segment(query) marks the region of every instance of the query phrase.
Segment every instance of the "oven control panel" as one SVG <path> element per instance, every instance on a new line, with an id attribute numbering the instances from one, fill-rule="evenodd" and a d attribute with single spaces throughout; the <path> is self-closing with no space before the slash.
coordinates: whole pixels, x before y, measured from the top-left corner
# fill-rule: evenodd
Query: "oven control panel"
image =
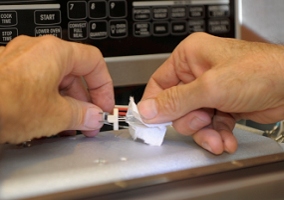
<path id="1" fill-rule="evenodd" d="M 67 40 L 90 44 L 98 47 L 102 52 L 105 57 L 109 57 L 150 54 L 165 53 L 171 52 L 180 41 L 193 32 L 206 32 L 215 35 L 225 37 L 236 37 L 236 30 L 235 23 L 236 19 L 235 6 L 235 1 L 231 0 L 156 0 L 152 1 L 136 0 L 49 0 L 45 1 L 41 0 L 14 0 L 4 1 L 0 0 L 0 45 L 5 45 L 14 38 L 20 35 L 36 36 L 51 35 Z"/>

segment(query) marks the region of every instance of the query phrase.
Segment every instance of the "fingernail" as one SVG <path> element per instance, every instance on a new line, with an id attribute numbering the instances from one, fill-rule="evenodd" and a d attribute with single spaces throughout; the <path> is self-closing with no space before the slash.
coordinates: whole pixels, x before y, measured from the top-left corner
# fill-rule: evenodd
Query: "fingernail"
<path id="1" fill-rule="evenodd" d="M 197 117 L 195 117 L 190 121 L 189 122 L 189 127 L 193 130 L 198 130 L 209 124 L 211 122 L 207 122 Z"/>
<path id="2" fill-rule="evenodd" d="M 146 120 L 152 119 L 156 116 L 158 112 L 157 113 L 157 108 L 155 99 L 146 99 L 148 100 L 141 101 L 138 105 L 139 110 L 140 114 L 143 117 L 141 118 L 148 119 Z"/>
<path id="3" fill-rule="evenodd" d="M 211 152 L 212 152 L 212 150 L 210 146 L 209 146 L 207 142 L 203 142 L 201 145 L 203 148 Z"/>
<path id="4" fill-rule="evenodd" d="M 100 113 L 100 110 L 99 110 L 95 108 L 89 108 L 86 113 L 85 118 L 85 122 L 84 124 L 86 128 L 95 130 L 101 128 L 102 124 L 100 121 L 102 117 Z"/>

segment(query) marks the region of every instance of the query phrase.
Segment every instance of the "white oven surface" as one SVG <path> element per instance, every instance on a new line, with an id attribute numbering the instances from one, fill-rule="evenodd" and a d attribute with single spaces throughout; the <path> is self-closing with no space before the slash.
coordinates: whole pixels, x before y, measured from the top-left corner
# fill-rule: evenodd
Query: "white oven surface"
<path id="1" fill-rule="evenodd" d="M 33 197 L 81 188 L 92 186 L 98 186 L 111 183 L 120 187 L 127 187 L 127 181 L 170 173 L 188 169 L 198 169 L 205 166 L 213 166 L 217 164 L 227 163 L 239 167 L 244 167 L 239 160 L 259 157 L 272 154 L 283 153 L 283 149 L 279 144 L 272 140 L 254 133 L 257 130 L 239 125 L 235 128 L 234 133 L 239 142 L 239 147 L 236 153 L 231 155 L 226 153 L 216 156 L 204 150 L 195 144 L 191 137 L 186 137 L 176 133 L 172 128 L 169 128 L 164 142 L 161 147 L 149 146 L 141 142 L 132 140 L 127 129 L 118 131 L 102 132 L 95 138 L 87 138 L 81 135 L 70 137 L 43 139 L 32 141 L 31 146 L 26 148 L 12 145 L 2 145 L 0 155 L 0 199 L 13 199 Z M 144 183 L 149 185 L 169 181 L 166 178 L 154 180 L 153 178 L 151 183 Z M 202 173 L 210 173 L 210 167 L 208 170 Z M 219 168 L 216 170 L 226 170 L 226 164 L 224 169 Z"/>

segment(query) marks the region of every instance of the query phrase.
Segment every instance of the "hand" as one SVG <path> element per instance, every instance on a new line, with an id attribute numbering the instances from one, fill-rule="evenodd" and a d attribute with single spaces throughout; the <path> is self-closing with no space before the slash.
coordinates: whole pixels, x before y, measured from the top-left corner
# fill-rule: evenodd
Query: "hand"
<path id="1" fill-rule="evenodd" d="M 111 112 L 114 106 L 113 88 L 112 81 L 107 69 L 106 64 L 99 50 L 94 47 L 77 43 L 67 42 L 51 36 L 45 36 L 37 38 L 33 38 L 25 36 L 20 36 L 13 40 L 5 47 L 0 50 L 0 142 L 19 143 L 35 138 L 54 135 L 65 130 L 82 130 L 86 136 L 93 136 L 98 133 L 103 124 L 101 123 L 102 117 L 99 113 L 103 111 Z M 81 75 L 87 83 L 88 90 L 86 90 L 82 82 Z"/>
<path id="2" fill-rule="evenodd" d="M 224 151 L 231 153 L 235 152 L 237 148 L 237 142 L 232 132 L 235 125 L 236 120 L 243 119 L 249 119 L 261 123 L 273 123 L 284 119 L 284 49 L 282 46 L 262 43 L 255 43 L 225 38 L 219 38 L 203 33 L 197 33 L 191 35 L 178 45 L 172 54 L 152 76 L 146 88 L 142 101 L 138 104 L 138 108 L 145 122 L 150 123 L 158 123 L 172 121 L 175 129 L 179 132 L 186 135 L 192 135 L 195 141 L 200 145 L 209 151 L 215 154 L 220 154 Z"/>

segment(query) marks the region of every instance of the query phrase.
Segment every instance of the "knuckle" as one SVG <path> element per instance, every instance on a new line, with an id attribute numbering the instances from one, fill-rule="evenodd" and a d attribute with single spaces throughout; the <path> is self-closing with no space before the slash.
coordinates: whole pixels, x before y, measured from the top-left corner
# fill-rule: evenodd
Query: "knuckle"
<path id="1" fill-rule="evenodd" d="M 207 100 L 211 105 L 211 107 L 216 108 L 221 108 L 224 103 L 225 103 L 224 100 L 228 98 L 224 97 L 226 96 L 226 93 L 224 87 L 223 89 L 224 85 L 221 82 L 216 73 L 212 70 L 208 71 L 209 72 L 204 73 L 202 77 L 200 77 L 201 84 L 201 88 L 200 88 L 204 94 L 208 94 L 206 96 L 206 98 L 211 98 Z"/>
<path id="2" fill-rule="evenodd" d="M 16 40 L 16 42 L 25 40 L 30 38 L 32 37 L 24 35 L 20 35 L 18 36 L 11 41 L 11 42 L 15 42 Z M 8 42 L 8 44 L 9 44 L 9 43 Z"/>
<path id="3" fill-rule="evenodd" d="M 177 132 L 183 135 L 187 136 L 191 136 L 199 130 L 193 130 L 189 128 L 186 124 L 183 124 L 178 122 L 174 122 L 173 125 L 173 126 Z"/>
<path id="4" fill-rule="evenodd" d="M 50 44 L 51 43 L 57 43 L 59 40 L 60 39 L 52 35 L 45 35 L 38 38 L 38 39 L 44 43 Z"/>
<path id="5" fill-rule="evenodd" d="M 197 39 L 204 38 L 209 36 L 209 34 L 202 32 L 196 32 L 191 34 L 190 33 L 189 38 L 193 39 Z"/>
<path id="6" fill-rule="evenodd" d="M 179 102 L 179 98 L 180 99 L 182 94 L 180 94 L 180 93 L 177 86 L 175 86 L 169 89 L 165 90 L 164 96 L 162 98 L 158 98 L 158 103 L 160 106 L 158 107 L 162 107 L 165 113 L 170 114 L 178 113 L 182 110 L 182 106 Z"/>
<path id="7" fill-rule="evenodd" d="M 60 41 L 62 41 L 58 38 L 54 36 L 50 35 L 47 35 L 43 36 L 39 38 L 38 39 L 37 44 L 40 44 L 36 46 L 47 51 L 53 52 L 56 49 L 60 49 L 60 43 L 61 45 Z"/>

